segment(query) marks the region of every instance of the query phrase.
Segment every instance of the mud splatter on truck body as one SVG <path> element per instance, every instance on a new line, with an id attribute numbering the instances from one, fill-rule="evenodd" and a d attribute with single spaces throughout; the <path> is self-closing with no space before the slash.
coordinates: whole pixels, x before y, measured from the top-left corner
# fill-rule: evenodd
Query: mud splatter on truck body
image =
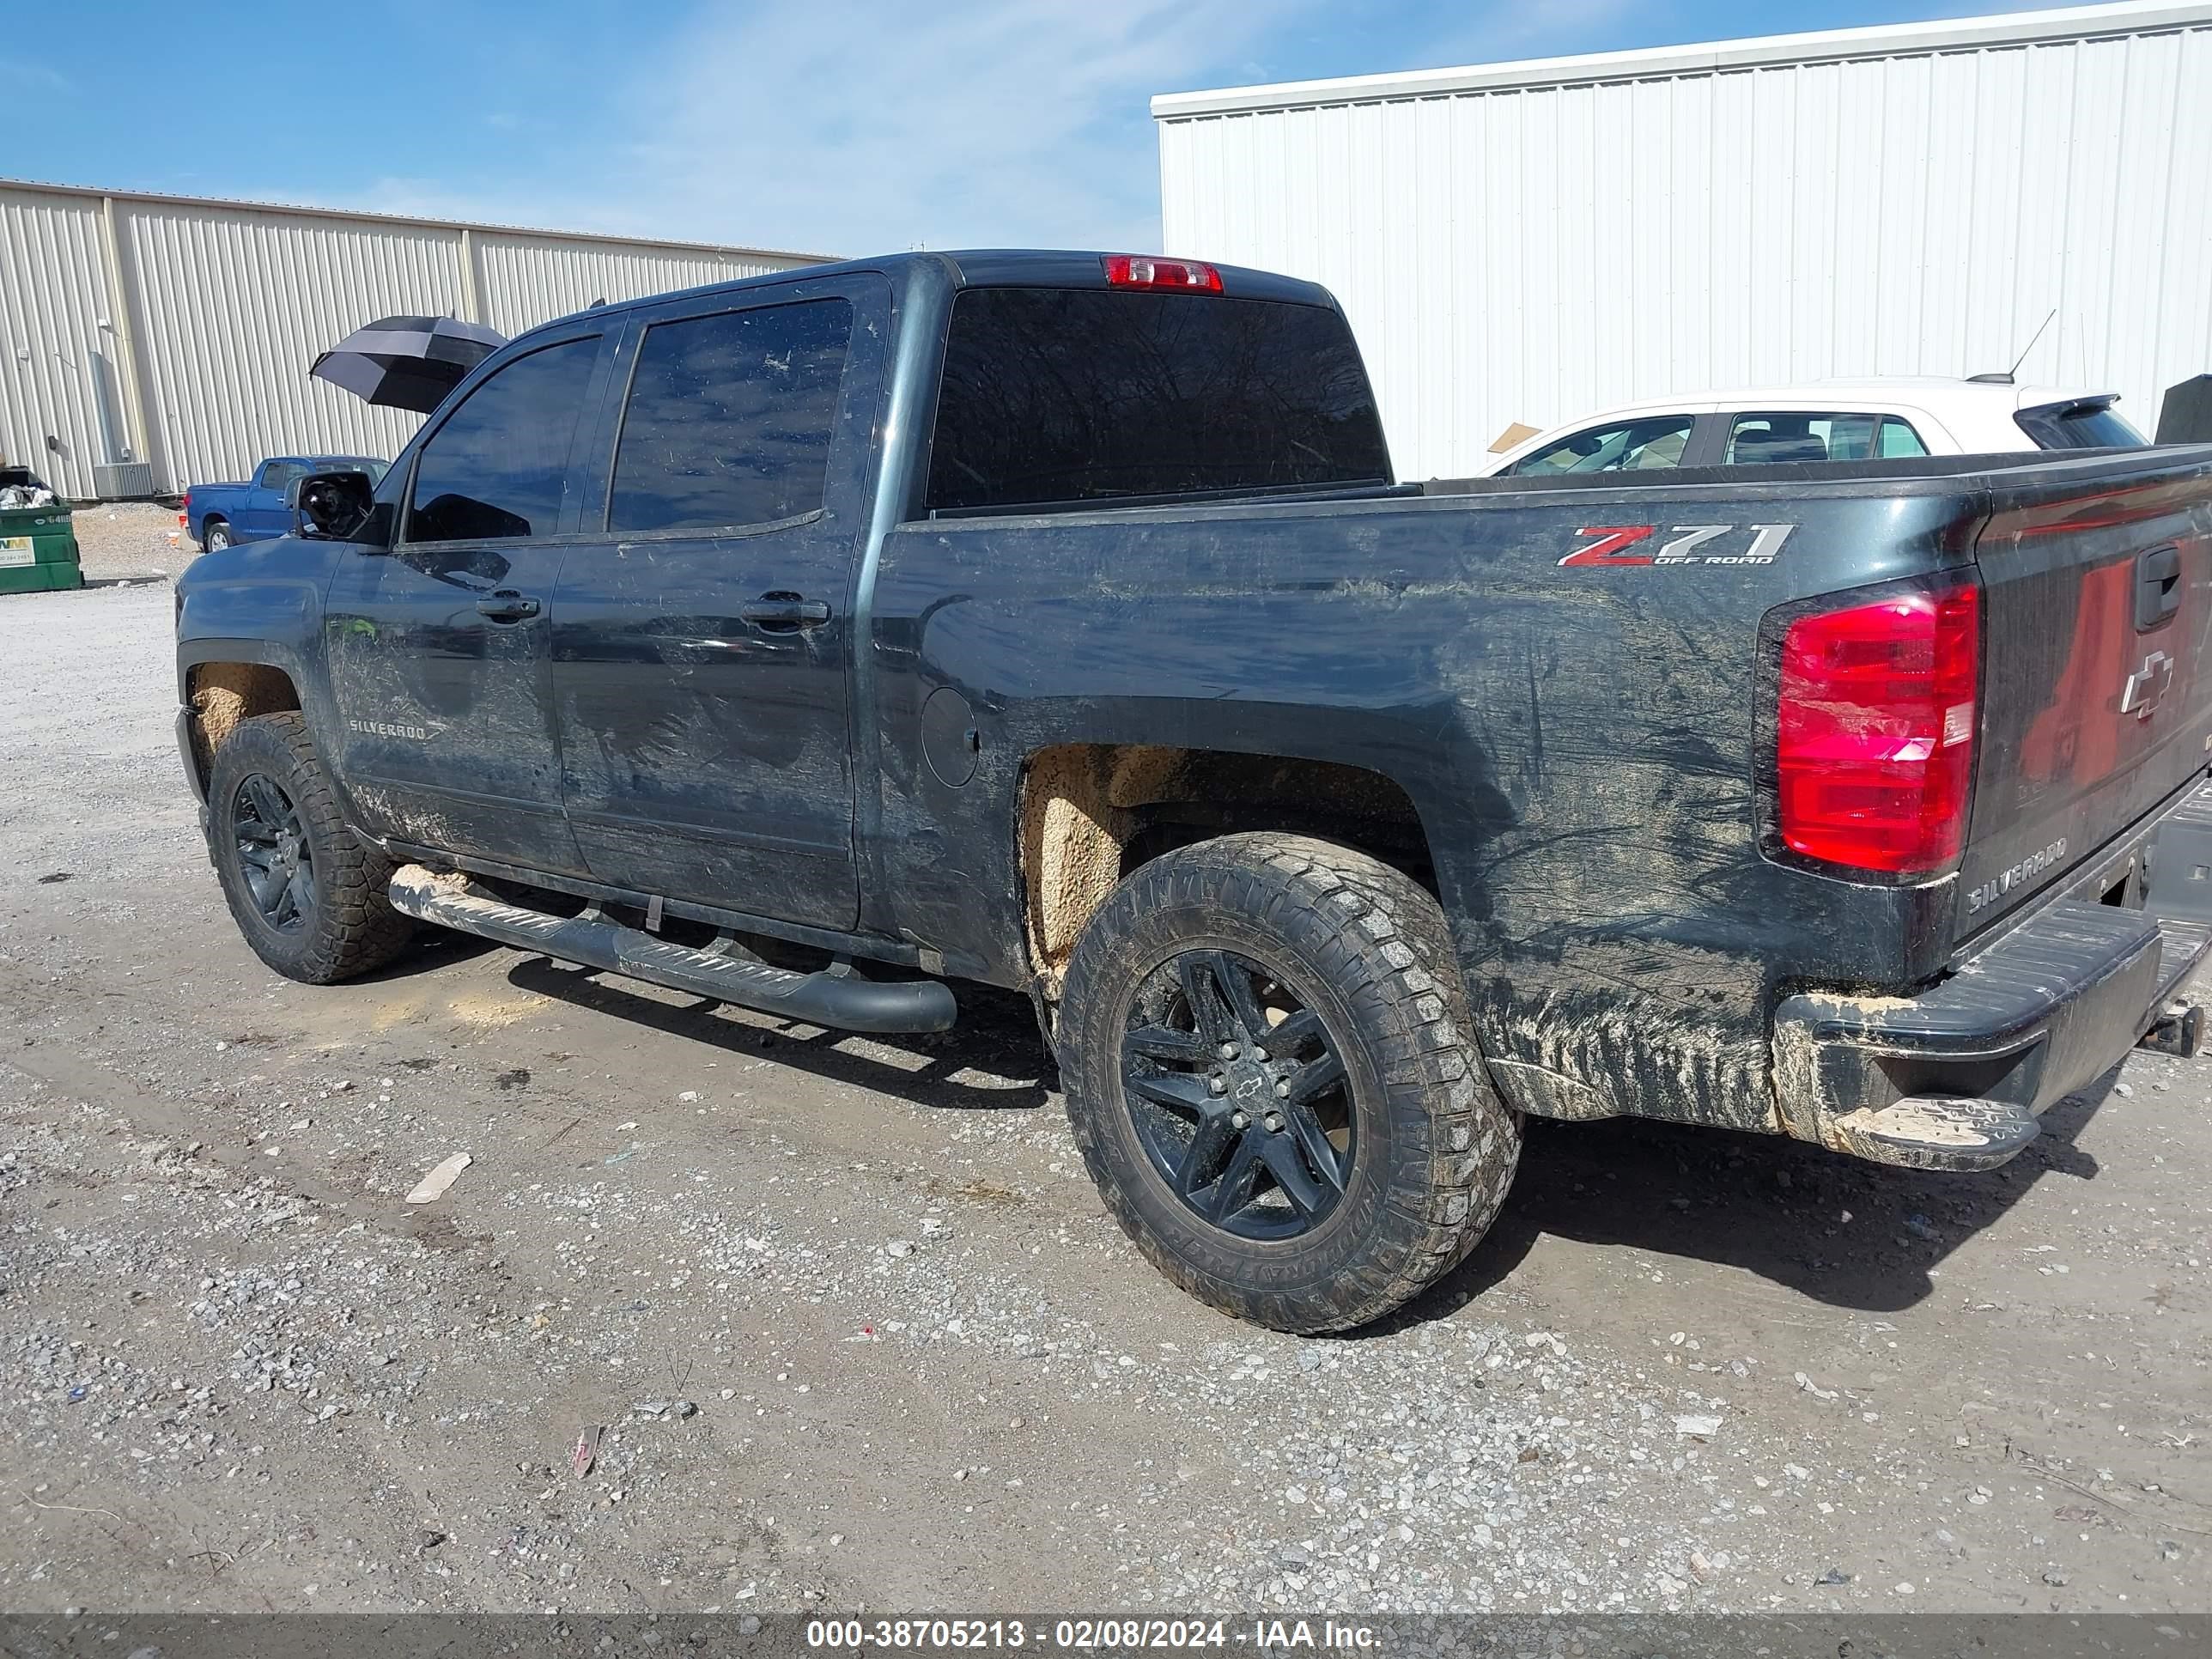
<path id="1" fill-rule="evenodd" d="M 1492 1081 L 1522 1111 L 1577 1119 L 1626 1112 L 1837 1141 L 1803 1100 L 1820 1054 L 1776 1051 L 1847 1041 L 1877 1061 L 1913 1034 L 1777 1025 L 1802 993 L 1914 999 L 1965 973 L 2007 939 L 2023 961 L 2054 904 L 2156 908 L 2148 848 L 2204 775 L 2212 684 L 2201 672 L 2212 614 L 2212 452 L 2200 449 L 1710 469 L 1411 489 L 1380 477 L 1208 499 L 939 507 L 933 439 L 955 303 L 974 291 L 1095 293 L 1109 283 L 1096 255 L 915 255 L 762 279 L 587 313 L 514 343 L 465 382 L 383 482 L 370 546 L 287 540 L 203 558 L 180 588 L 180 667 L 241 661 L 282 667 L 328 751 L 356 824 L 397 854 L 711 919 L 736 916 L 854 955 L 1036 991 L 1048 1008 L 1089 914 L 1129 870 L 1176 846 L 1245 829 L 1313 834 L 1371 852 L 1441 902 Z M 1973 740 L 1970 814 L 1948 854 L 1914 869 L 1843 868 L 1795 848 L 1778 826 L 1778 683 L 1801 620 L 1963 591 L 1975 596 L 1974 695 L 1947 713 L 1944 742 Z M 852 345 L 822 446 L 818 510 L 686 540 L 617 534 L 607 510 L 624 402 L 652 328 L 747 307 L 846 304 Z M 425 441 L 507 364 L 568 348 L 580 366 L 569 489 L 544 537 L 421 546 L 407 538 L 408 491 Z M 1263 273 L 1221 270 L 1217 290 L 1154 301 L 1341 316 L 1323 290 Z M 2098 1042 L 2136 1014 L 2100 1014 Z"/>

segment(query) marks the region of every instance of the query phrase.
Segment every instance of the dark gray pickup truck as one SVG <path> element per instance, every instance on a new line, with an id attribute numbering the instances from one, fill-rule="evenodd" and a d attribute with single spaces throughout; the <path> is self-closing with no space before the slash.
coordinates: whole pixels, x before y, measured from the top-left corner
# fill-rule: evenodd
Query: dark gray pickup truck
<path id="1" fill-rule="evenodd" d="M 2211 449 L 1520 478 L 1430 491 L 1395 483 L 1369 382 L 1341 313 L 1321 289 L 1256 272 L 1115 255 L 921 254 L 793 272 L 591 311 L 514 340 L 456 389 L 372 494 L 358 476 L 308 480 L 299 534 L 203 556 L 179 585 L 179 738 L 223 890 L 248 942 L 279 973 L 325 983 L 389 962 L 422 921 L 822 1026 L 892 1033 L 950 1027 L 962 979 L 1026 990 L 1059 1058 L 1075 1132 L 1108 1204 L 1149 1257 L 1205 1300 L 1286 1330 L 1340 1329 L 1384 1314 L 1464 1257 L 1504 1201 L 1527 1114 L 1586 1120 L 1625 1113 L 1790 1136 L 1895 1165 L 1981 1170 L 2018 1152 L 2052 1102 L 2098 1079 L 2140 1039 L 2193 1050 L 2197 1016 L 2176 1000 L 2212 920 Z"/>

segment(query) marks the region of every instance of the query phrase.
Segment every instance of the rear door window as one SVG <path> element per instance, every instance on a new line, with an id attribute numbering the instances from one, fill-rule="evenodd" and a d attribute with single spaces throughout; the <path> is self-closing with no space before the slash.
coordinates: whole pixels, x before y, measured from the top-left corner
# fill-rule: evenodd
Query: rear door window
<path id="1" fill-rule="evenodd" d="M 853 306 L 843 298 L 829 298 L 655 323 L 647 330 L 640 350 L 617 447 L 608 528 L 641 532 L 757 525 L 797 518 L 823 507 L 829 453 L 853 326 Z"/>
<path id="2" fill-rule="evenodd" d="M 1746 465 L 1852 461 L 1925 455 L 1928 450 L 1910 422 L 1902 416 L 1881 412 L 1799 411 L 1746 412 L 1732 417 L 1724 456 L 1725 463 Z"/>
<path id="3" fill-rule="evenodd" d="M 405 537 L 410 542 L 544 537 L 557 533 L 566 495 L 576 486 L 571 466 L 574 441 L 601 341 L 594 335 L 549 346 L 510 362 L 478 386 L 428 441 L 416 464 Z"/>
<path id="4" fill-rule="evenodd" d="M 933 511 L 971 511 L 1247 490 L 1388 482 L 1391 471 L 1379 413 L 1348 324 L 1338 312 L 1322 306 L 1204 295 L 1110 290 L 986 288 L 961 292 L 952 309 L 933 441 L 927 505 Z"/>
<path id="5" fill-rule="evenodd" d="M 1635 421 L 1587 428 L 1546 447 L 1516 463 L 1511 470 L 1513 475 L 1541 477 L 1622 470 L 1662 470 L 1680 466 L 1694 423 L 1693 416 L 1683 414 L 1644 417 Z"/>

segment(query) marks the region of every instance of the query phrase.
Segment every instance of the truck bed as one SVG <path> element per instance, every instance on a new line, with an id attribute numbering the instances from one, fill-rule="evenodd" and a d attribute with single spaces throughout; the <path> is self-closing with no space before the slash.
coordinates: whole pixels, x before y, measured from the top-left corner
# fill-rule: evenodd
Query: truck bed
<path id="1" fill-rule="evenodd" d="M 887 678 L 878 717 L 887 740 L 884 886 L 900 892 L 902 924 L 981 962 L 1020 926 L 1021 874 L 988 827 L 1013 810 L 1018 764 L 955 793 L 902 762 L 888 739 L 918 720 L 926 683 L 955 682 L 988 719 L 983 750 L 1017 757 L 1052 741 L 1213 744 L 1337 762 L 1395 781 L 1417 815 L 1487 1044 L 1526 1109 L 1570 1117 L 1641 1112 L 1747 1127 L 1778 1128 L 1768 1035 L 1781 998 L 1806 985 L 1899 997 L 1934 984 L 1966 948 L 2179 796 L 2203 772 L 2203 687 L 2192 672 L 2118 744 L 2119 682 L 2091 689 L 2063 646 L 2096 579 L 2156 543 L 2184 548 L 2183 659 L 2195 662 L 2212 608 L 2212 448 L 1708 469 L 1680 475 L 1477 482 L 1322 502 L 1291 499 L 937 520 L 901 527 L 886 541 L 874 602 L 880 629 L 924 674 Z M 1763 841 L 1771 649 L 1761 620 L 1825 595 L 1949 570 L 1980 580 L 1988 599 L 1988 684 L 1972 823 L 1960 872 L 1928 880 L 1850 880 L 1775 858 Z M 2105 748 L 2029 736 L 2051 709 L 2104 707 Z M 1680 564 L 1627 562 L 1690 526 L 1717 526 Z M 1612 562 L 1572 563 L 1623 529 L 1650 532 Z M 2132 649 L 2132 623 L 2097 612 L 2110 662 Z M 956 864 L 911 852 L 944 843 L 979 849 Z M 1784 527 L 1772 553 L 1753 559 L 1761 526 Z M 2027 853 L 2064 845 L 2008 882 Z M 1999 894 L 1970 908 L 1966 894 L 1996 883 Z"/>

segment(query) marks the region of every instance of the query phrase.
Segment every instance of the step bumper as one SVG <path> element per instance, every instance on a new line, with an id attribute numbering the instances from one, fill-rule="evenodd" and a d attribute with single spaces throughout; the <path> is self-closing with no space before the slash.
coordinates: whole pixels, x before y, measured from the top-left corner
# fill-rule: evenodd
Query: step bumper
<path id="1" fill-rule="evenodd" d="M 2115 1066 L 2166 1013 L 2167 1001 L 2198 965 L 2212 939 L 2212 921 L 2071 901 L 2047 906 L 1923 994 L 1905 999 L 1810 993 L 1787 997 L 1778 1010 L 1774 1043 L 1777 1101 L 1789 1133 L 1864 1158 L 1915 1168 L 1978 1171 L 2005 1163 L 2036 1138 L 2039 1114 Z"/>

